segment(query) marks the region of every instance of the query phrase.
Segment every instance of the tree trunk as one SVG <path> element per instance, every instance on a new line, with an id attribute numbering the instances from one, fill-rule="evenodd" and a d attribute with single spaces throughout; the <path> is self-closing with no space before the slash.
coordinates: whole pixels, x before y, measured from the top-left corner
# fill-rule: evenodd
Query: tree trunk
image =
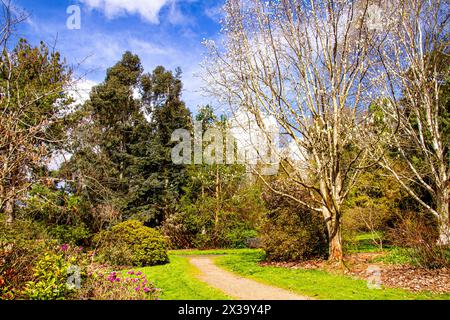
<path id="1" fill-rule="evenodd" d="M 443 194 L 440 196 L 437 202 L 437 210 L 439 214 L 439 230 L 440 236 L 438 242 L 439 245 L 450 245 L 450 228 L 449 223 L 450 225 L 449 200 L 449 194 L 445 189 Z"/>
<path id="2" fill-rule="evenodd" d="M 219 166 L 220 165 L 216 164 L 216 173 L 215 171 L 216 177 L 216 183 L 215 187 L 216 199 L 216 204 L 214 220 L 214 239 L 216 243 L 217 246 L 218 242 L 218 238 L 219 224 L 220 202 L 220 177 Z"/>
<path id="3" fill-rule="evenodd" d="M 15 219 L 15 202 L 14 198 L 11 198 L 7 200 L 5 206 L 5 213 L 7 218 L 6 222 L 7 224 L 11 224 L 14 223 Z"/>
<path id="4" fill-rule="evenodd" d="M 343 260 L 342 234 L 341 229 L 341 223 L 340 219 L 338 215 L 329 211 L 328 209 L 324 208 L 326 212 L 325 216 L 328 233 L 329 243 L 329 261 L 335 261 L 342 262 Z"/>
<path id="5" fill-rule="evenodd" d="M 340 223 L 336 228 L 334 237 L 332 233 L 329 233 L 330 238 L 329 241 L 329 261 L 337 261 L 342 262 L 343 260 L 343 254 L 342 239 L 341 228 Z"/>

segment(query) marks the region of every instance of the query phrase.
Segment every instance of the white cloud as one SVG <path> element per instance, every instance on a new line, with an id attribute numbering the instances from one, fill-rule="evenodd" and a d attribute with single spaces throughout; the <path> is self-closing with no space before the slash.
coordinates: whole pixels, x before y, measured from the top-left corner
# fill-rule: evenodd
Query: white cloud
<path id="1" fill-rule="evenodd" d="M 80 79 L 76 81 L 75 81 L 72 87 L 69 91 L 69 94 L 75 101 L 74 105 L 77 105 L 82 104 L 89 99 L 90 94 L 91 90 L 94 86 L 98 84 L 94 81 L 87 79 Z"/>
<path id="2" fill-rule="evenodd" d="M 90 8 L 102 11 L 109 18 L 115 18 L 115 17 L 127 14 L 135 14 L 139 15 L 147 21 L 151 23 L 159 23 L 159 14 L 161 9 L 166 5 L 173 2 L 173 0 L 79 0 Z"/>
<path id="3" fill-rule="evenodd" d="M 222 10 L 223 4 L 222 4 L 211 7 L 207 7 L 205 10 L 205 15 L 212 20 L 218 24 L 223 17 L 223 8 Z"/>

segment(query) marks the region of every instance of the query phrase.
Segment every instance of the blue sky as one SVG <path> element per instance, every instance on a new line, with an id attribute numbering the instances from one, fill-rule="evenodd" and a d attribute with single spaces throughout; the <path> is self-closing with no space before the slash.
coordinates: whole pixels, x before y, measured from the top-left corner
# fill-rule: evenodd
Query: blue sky
<path id="1" fill-rule="evenodd" d="M 185 87 L 183 97 L 190 109 L 194 112 L 199 104 L 211 103 L 210 98 L 202 96 L 200 92 L 201 80 L 195 76 L 200 70 L 199 63 L 203 60 L 205 49 L 201 43 L 205 39 L 218 39 L 220 31 L 220 10 L 223 0 L 48 0 L 44 1 L 28 0 L 14 0 L 13 3 L 18 7 L 26 10 L 30 15 L 28 21 L 19 28 L 19 36 L 24 36 L 33 43 L 43 40 L 50 45 L 56 43 L 56 47 L 67 59 L 68 63 L 75 66 L 78 75 L 86 75 L 82 87 L 86 89 L 92 84 L 101 82 L 104 78 L 106 69 L 117 61 L 127 49 L 139 55 L 146 71 L 150 71 L 159 64 L 173 70 L 177 66 L 182 68 Z M 72 5 L 78 5 L 81 10 L 81 30 L 70 30 L 65 26 L 68 18 L 67 8 Z"/>

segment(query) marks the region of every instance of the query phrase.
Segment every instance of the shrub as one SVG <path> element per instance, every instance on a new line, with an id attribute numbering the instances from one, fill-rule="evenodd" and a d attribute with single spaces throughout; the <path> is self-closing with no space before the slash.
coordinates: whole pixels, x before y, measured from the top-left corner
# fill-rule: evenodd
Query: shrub
<path id="1" fill-rule="evenodd" d="M 83 225 L 75 226 L 63 225 L 59 225 L 49 229 L 49 234 L 56 239 L 61 243 L 66 243 L 75 245 L 79 245 L 87 243 L 90 236 L 90 231 Z"/>
<path id="2" fill-rule="evenodd" d="M 247 248 L 248 246 L 248 240 L 253 238 L 257 238 L 258 236 L 258 232 L 254 230 L 250 230 L 248 229 L 244 226 L 239 227 L 238 225 L 225 233 L 223 237 L 223 242 L 228 244 L 227 248 L 236 248 L 234 249 L 243 248 Z"/>
<path id="3" fill-rule="evenodd" d="M 62 254 L 45 253 L 41 259 L 39 260 L 34 268 L 34 277 L 33 281 L 29 281 L 26 285 L 24 292 L 25 298 L 32 300 L 62 300 L 67 295 L 69 290 L 67 286 L 68 271 L 70 264 L 66 262 Z"/>
<path id="4" fill-rule="evenodd" d="M 394 226 L 387 232 L 387 237 L 392 244 L 405 248 L 404 253 L 408 255 L 413 264 L 417 265 L 424 268 L 431 269 L 450 267 L 450 261 L 448 255 L 449 247 L 437 245 L 437 241 L 439 237 L 437 224 L 432 216 L 413 213 L 404 213 L 395 221 Z"/>
<path id="5" fill-rule="evenodd" d="M 22 293 L 25 284 L 33 279 L 33 267 L 45 252 L 49 252 L 55 245 L 48 237 L 44 228 L 38 223 L 28 221 L 16 220 L 14 224 L 6 224 L 0 215 L 0 299 L 19 299 L 23 298 Z"/>
<path id="6" fill-rule="evenodd" d="M 268 191 L 263 195 L 269 212 L 262 224 L 261 233 L 262 247 L 266 252 L 268 261 L 297 261 L 315 258 L 326 258 L 328 251 L 326 229 L 322 217 L 316 213 L 303 207 L 297 203 L 287 198 Z M 286 189 L 291 187 L 279 184 L 278 189 L 283 188 L 286 193 L 292 194 L 292 190 L 288 192 Z M 300 196 L 307 197 L 306 193 L 302 195 L 300 190 L 294 190 Z"/>
<path id="7" fill-rule="evenodd" d="M 94 239 L 98 246 L 101 259 L 114 264 L 130 263 L 135 266 L 148 266 L 164 264 L 169 262 L 166 247 L 166 242 L 162 235 L 157 230 L 147 227 L 141 222 L 134 220 L 130 220 L 121 223 L 113 227 L 108 231 L 104 231 L 98 234 Z M 112 256 L 108 255 L 116 248 L 117 252 Z"/>
<path id="8" fill-rule="evenodd" d="M 132 270 L 122 274 L 115 272 L 107 273 L 101 272 L 95 272 L 90 274 L 86 284 L 76 297 L 79 299 L 102 300 L 157 300 L 161 292 L 153 284 L 149 282 L 146 276 L 142 274 L 142 272 Z"/>
<path id="9" fill-rule="evenodd" d="M 179 211 L 169 216 L 163 223 L 163 232 L 170 241 L 171 248 L 176 249 L 181 249 L 194 248 L 198 249 L 219 248 L 241 248 L 246 247 L 247 240 L 257 234 L 256 228 L 259 220 L 265 211 L 259 188 L 255 186 L 246 186 L 233 191 L 220 201 L 219 208 L 216 195 L 204 195 L 193 199 L 186 196 L 182 199 Z"/>

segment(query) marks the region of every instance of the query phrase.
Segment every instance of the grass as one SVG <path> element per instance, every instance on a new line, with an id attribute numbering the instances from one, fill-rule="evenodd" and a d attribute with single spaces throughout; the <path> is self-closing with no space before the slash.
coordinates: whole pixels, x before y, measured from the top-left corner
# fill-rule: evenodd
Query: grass
<path id="1" fill-rule="evenodd" d="M 169 251 L 169 254 L 177 256 L 183 256 L 204 255 L 209 255 L 213 256 L 222 255 L 233 255 L 240 254 L 251 253 L 255 252 L 255 249 L 222 249 L 200 250 L 193 250 L 187 249 L 189 250 L 175 250 Z"/>
<path id="2" fill-rule="evenodd" d="M 162 291 L 161 300 L 227 300 L 232 299 L 221 292 L 211 287 L 196 278 L 198 271 L 194 266 L 190 265 L 186 258 L 179 257 L 171 255 L 169 264 L 160 266 L 148 267 L 140 269 L 147 276 L 149 280 L 154 282 L 155 286 L 163 290 Z"/>
<path id="3" fill-rule="evenodd" d="M 414 262 L 409 253 L 408 255 L 408 249 L 404 248 L 394 247 L 381 256 L 374 259 L 373 261 L 376 262 L 382 262 L 388 264 L 414 264 Z"/>
<path id="4" fill-rule="evenodd" d="M 367 288 L 367 281 L 355 279 L 347 276 L 331 274 L 324 271 L 313 270 L 290 269 L 279 267 L 262 267 L 257 264 L 264 258 L 264 253 L 260 251 L 254 251 L 252 252 L 245 252 L 216 258 L 217 264 L 228 270 L 260 282 L 293 291 L 297 293 L 318 299 L 335 300 L 388 300 L 441 299 L 450 300 L 450 294 L 443 294 L 421 293 L 417 294 L 399 289 L 385 289 L 375 290 Z"/>
<path id="5" fill-rule="evenodd" d="M 383 246 L 383 250 L 381 250 L 379 246 L 374 243 L 373 236 L 377 240 L 381 239 L 383 235 L 379 231 L 374 234 L 370 233 L 361 233 L 355 236 L 352 240 L 347 243 L 345 248 L 348 253 L 367 253 L 385 251 L 391 248 L 387 246 Z"/>
<path id="6" fill-rule="evenodd" d="M 450 294 L 414 293 L 405 290 L 388 288 L 384 288 L 380 290 L 368 289 L 366 281 L 352 278 L 348 276 L 333 274 L 318 270 L 311 270 L 291 269 L 279 267 L 263 267 L 258 264 L 264 257 L 263 250 L 245 249 L 221 250 L 176 250 L 170 252 L 171 263 L 163 266 L 150 267 L 141 269 L 163 292 L 161 299 L 166 300 L 227 300 L 231 298 L 195 278 L 198 273 L 197 269 L 188 262 L 187 256 L 198 255 L 209 255 L 213 257 L 217 264 L 227 270 L 259 282 L 282 288 L 317 299 L 334 300 L 420 300 L 437 299 L 450 300 Z M 388 254 L 395 256 L 396 250 L 392 249 Z"/>

